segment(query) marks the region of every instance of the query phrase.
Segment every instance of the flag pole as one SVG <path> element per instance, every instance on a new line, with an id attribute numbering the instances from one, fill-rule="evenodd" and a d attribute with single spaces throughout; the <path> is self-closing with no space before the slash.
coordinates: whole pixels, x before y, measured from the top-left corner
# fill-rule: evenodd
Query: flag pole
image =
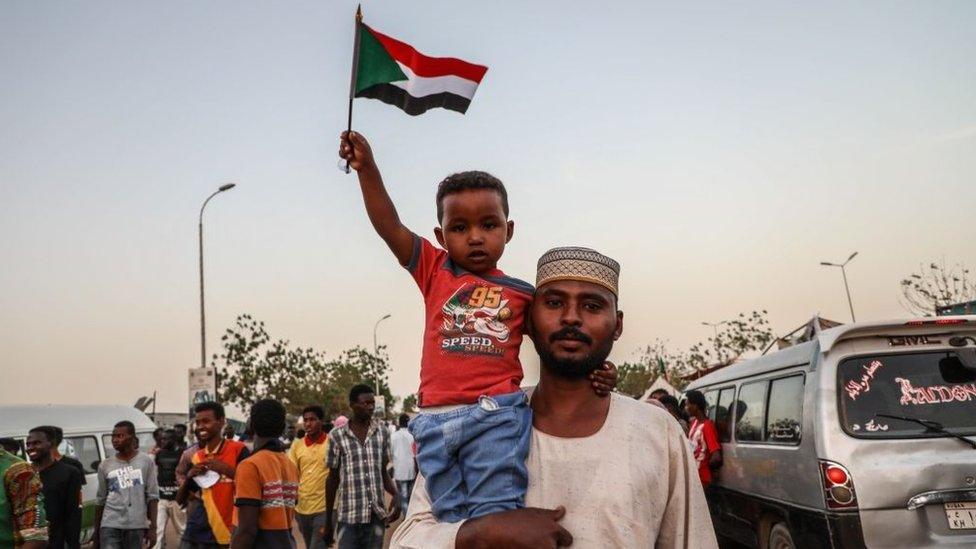
<path id="1" fill-rule="evenodd" d="M 352 132 L 352 121 L 353 101 L 355 96 L 360 43 L 360 25 L 362 21 L 362 15 L 361 4 L 358 4 L 355 18 L 355 28 L 354 49 L 351 73 L 351 80 L 348 107 L 347 132 Z M 350 173 L 349 161 L 347 159 L 344 170 L 346 174 Z"/>

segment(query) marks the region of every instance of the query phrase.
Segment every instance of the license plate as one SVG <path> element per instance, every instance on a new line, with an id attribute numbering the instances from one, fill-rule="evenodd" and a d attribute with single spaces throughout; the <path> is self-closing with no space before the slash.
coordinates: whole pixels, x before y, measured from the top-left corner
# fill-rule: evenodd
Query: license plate
<path id="1" fill-rule="evenodd" d="M 949 528 L 953 530 L 962 529 L 976 529 L 976 502 L 952 502 L 944 504 L 946 514 Z"/>

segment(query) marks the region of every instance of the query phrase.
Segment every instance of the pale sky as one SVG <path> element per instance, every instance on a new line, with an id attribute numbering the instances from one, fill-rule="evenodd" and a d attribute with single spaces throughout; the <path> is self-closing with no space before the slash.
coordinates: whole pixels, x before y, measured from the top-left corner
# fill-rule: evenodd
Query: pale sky
<path id="1" fill-rule="evenodd" d="M 920 264 L 944 258 L 976 267 L 972 222 L 976 181 L 976 2 L 832 2 L 803 5 L 763 2 L 678 5 L 668 2 L 365 2 L 366 23 L 429 54 L 458 57 L 490 67 L 466 115 L 436 110 L 416 118 L 375 100 L 356 100 L 353 126 L 369 138 L 403 221 L 422 236 L 433 233 L 435 184 L 447 174 L 465 169 L 488 169 L 507 183 L 517 232 L 499 266 L 511 275 L 533 281 L 536 258 L 552 245 L 588 245 L 620 260 L 625 331 L 610 357 L 622 362 L 657 337 L 679 348 L 711 335 L 702 323 L 765 307 L 777 332 L 786 332 L 817 313 L 846 322 L 849 314 L 839 271 L 818 266 L 860 252 L 848 269 L 858 319 L 903 317 L 897 282 Z M 196 215 L 205 196 L 225 181 L 239 186 L 211 202 L 205 220 L 209 351 L 241 312 L 265 321 L 272 335 L 335 354 L 356 344 L 371 345 L 374 321 L 389 312 L 378 333 L 392 354 L 392 389 L 402 397 L 417 387 L 422 326 L 422 298 L 367 222 L 355 177 L 337 170 L 337 135 L 345 126 L 355 2 L 20 2 L 0 1 L 0 359 L 0 403 L 130 403 L 158 389 L 160 410 L 185 409 L 187 369 L 199 363 Z M 537 378 L 537 364 L 527 363 L 527 382 Z"/>

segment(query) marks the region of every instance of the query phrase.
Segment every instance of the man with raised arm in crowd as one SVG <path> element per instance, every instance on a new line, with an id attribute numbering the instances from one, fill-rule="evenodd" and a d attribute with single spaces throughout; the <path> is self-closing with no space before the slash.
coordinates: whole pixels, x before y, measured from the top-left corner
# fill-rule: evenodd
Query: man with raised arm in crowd
<path id="1" fill-rule="evenodd" d="M 420 549 L 475 548 L 547 548 L 571 545 L 576 549 L 638 547 L 710 549 L 717 545 L 704 495 L 685 436 L 677 422 L 664 410 L 615 393 L 606 399 L 593 392 L 587 376 L 602 365 L 623 329 L 623 315 L 618 306 L 618 263 L 586 247 L 552 249 L 539 260 L 535 298 L 529 310 L 528 327 L 541 362 L 540 381 L 529 397 L 534 419 L 527 467 L 530 480 L 524 507 L 454 523 L 439 523 L 432 512 L 423 476 L 417 477 L 408 516 L 394 534 L 391 547 Z"/>

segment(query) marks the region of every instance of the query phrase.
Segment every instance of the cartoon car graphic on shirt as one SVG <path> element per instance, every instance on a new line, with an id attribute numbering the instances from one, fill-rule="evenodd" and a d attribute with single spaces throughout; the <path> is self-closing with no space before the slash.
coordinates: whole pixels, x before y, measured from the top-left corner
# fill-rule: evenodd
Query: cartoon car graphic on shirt
<path id="1" fill-rule="evenodd" d="M 508 326 L 503 322 L 512 317 L 512 311 L 507 307 L 508 299 L 502 299 L 502 288 L 466 284 L 461 286 L 442 307 L 444 321 L 441 332 L 444 336 L 449 337 L 458 335 L 467 336 L 482 335 L 494 338 L 499 342 L 506 342 L 510 334 Z"/>

